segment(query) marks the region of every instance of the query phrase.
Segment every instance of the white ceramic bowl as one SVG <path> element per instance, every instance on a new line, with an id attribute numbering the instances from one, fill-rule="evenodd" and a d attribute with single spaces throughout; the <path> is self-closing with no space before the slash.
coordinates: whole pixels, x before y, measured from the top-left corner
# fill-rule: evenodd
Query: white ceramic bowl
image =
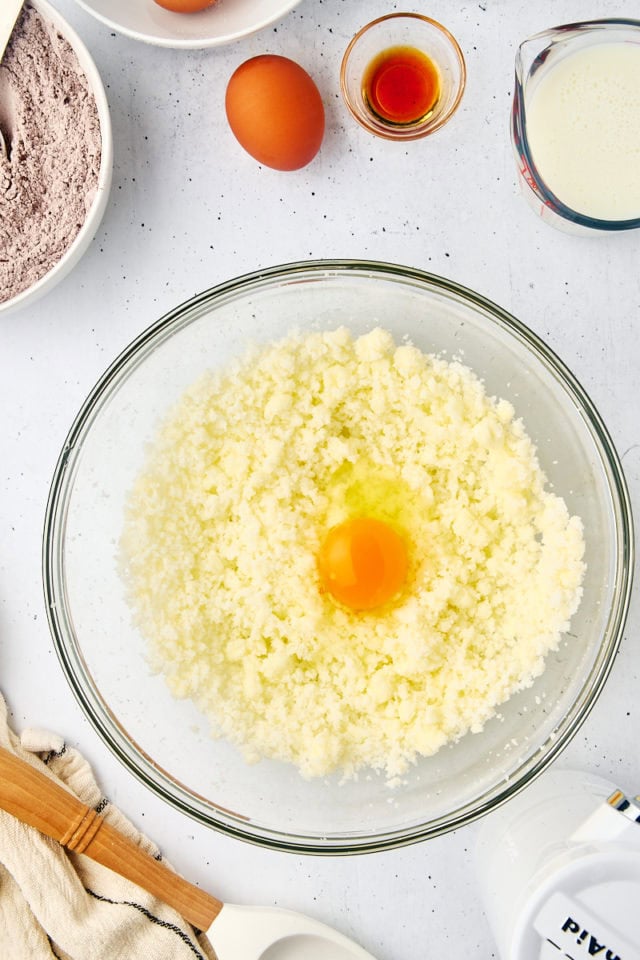
<path id="1" fill-rule="evenodd" d="M 47 21 L 53 24 L 71 45 L 84 72 L 94 95 L 99 118 L 102 144 L 101 161 L 95 198 L 80 230 L 63 256 L 52 268 L 29 287 L 10 299 L 0 303 L 0 315 L 5 315 L 14 310 L 31 304 L 50 290 L 71 271 L 85 253 L 97 231 L 106 208 L 111 185 L 113 161 L 113 144 L 109 108 L 103 84 L 94 61 L 79 36 L 55 9 L 45 0 L 29 0 L 31 6 Z"/>
<path id="2" fill-rule="evenodd" d="M 630 593 L 633 564 L 633 530 L 628 494 L 618 457 L 594 406 L 568 370 L 543 342 L 514 318 L 479 295 L 452 282 L 406 267 L 355 261 L 317 261 L 271 268 L 221 284 L 173 310 L 137 338 L 112 364 L 83 405 L 64 444 L 52 485 L 45 527 L 44 570 L 47 609 L 57 651 L 73 691 L 100 735 L 133 774 L 176 808 L 231 835 L 276 848 L 325 854 L 372 851 L 420 840 L 459 827 L 502 803 L 531 781 L 560 753 L 588 714 L 611 668 L 622 634 Z M 489 395 L 512 401 L 537 449 L 551 486 L 584 523 L 587 571 L 582 602 L 560 647 L 548 656 L 544 674 L 509 700 L 479 734 L 469 734 L 412 766 L 401 788 L 390 792 L 383 774 L 368 773 L 341 784 L 339 774 L 305 781 L 292 765 L 270 759 L 250 765 L 228 741 L 211 739 L 208 723 L 190 701 L 173 698 L 163 678 L 149 667 L 144 639 L 132 619 L 118 545 L 127 498 L 159 424 L 183 392 L 208 369 L 221 370 L 253 345 L 278 340 L 292 330 L 332 329 L 344 323 L 355 336 L 381 324 L 399 341 L 406 336 L 426 352 L 460 355 L 484 382 Z"/>
<path id="3" fill-rule="evenodd" d="M 77 0 L 80 6 L 109 27 L 134 39 L 161 46 L 176 48 L 206 48 L 226 44 L 257 32 L 282 18 L 298 4 L 298 0 L 220 0 L 211 7 L 196 13 L 182 14 L 169 11 L 161 7 L 152 0 Z"/>

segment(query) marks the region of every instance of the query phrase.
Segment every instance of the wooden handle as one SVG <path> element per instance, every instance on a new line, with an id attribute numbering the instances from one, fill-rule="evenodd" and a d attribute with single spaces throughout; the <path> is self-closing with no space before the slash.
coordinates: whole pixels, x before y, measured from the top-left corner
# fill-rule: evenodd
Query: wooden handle
<path id="1" fill-rule="evenodd" d="M 0 746 L 0 807 L 9 813 L 72 850 L 83 854 L 143 888 L 174 909 L 197 929 L 207 931 L 222 908 L 223 903 L 185 880 L 141 849 L 132 841 L 115 829 L 93 810 L 60 785 L 28 763 Z"/>

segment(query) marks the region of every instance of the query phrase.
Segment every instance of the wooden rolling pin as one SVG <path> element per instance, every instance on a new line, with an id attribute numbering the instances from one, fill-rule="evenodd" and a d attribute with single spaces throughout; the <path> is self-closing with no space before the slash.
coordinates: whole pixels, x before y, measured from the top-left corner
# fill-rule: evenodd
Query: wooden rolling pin
<path id="1" fill-rule="evenodd" d="M 319 960 L 376 960 L 371 954 L 336 930 L 315 919 L 282 908 L 225 904 L 186 881 L 123 836 L 92 809 L 29 763 L 0 748 L 0 807 L 76 852 L 82 853 L 142 887 L 173 908 L 208 937 L 217 956 L 224 960 L 262 960 L 289 957 L 310 955 Z"/>
<path id="2" fill-rule="evenodd" d="M 34 766 L 0 747 L 0 807 L 21 821 L 30 825 L 69 849 L 87 856 L 143 888 L 174 909 L 186 920 L 199 930 L 207 930 L 221 911 L 223 903 L 184 879 L 148 854 L 104 820 L 99 814 Z"/>

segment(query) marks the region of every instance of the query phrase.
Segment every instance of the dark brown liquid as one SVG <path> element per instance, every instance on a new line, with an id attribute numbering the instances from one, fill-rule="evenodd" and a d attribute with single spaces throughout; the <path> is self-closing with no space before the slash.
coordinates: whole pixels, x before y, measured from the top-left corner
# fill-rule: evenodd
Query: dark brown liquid
<path id="1" fill-rule="evenodd" d="M 384 121 L 399 125 L 413 124 L 428 117 L 440 97 L 440 76 L 438 68 L 428 56 L 416 48 L 408 46 L 396 46 L 382 52 L 368 65 L 364 78 L 364 91 L 366 100 L 373 112 Z"/>

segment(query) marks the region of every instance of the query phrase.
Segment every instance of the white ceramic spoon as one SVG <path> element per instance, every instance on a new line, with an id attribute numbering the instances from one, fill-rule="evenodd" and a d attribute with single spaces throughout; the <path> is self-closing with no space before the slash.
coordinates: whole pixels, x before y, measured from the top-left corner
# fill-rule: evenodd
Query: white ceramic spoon
<path id="1" fill-rule="evenodd" d="M 0 65 L 3 58 L 14 28 L 23 6 L 24 0 L 0 0 Z M 0 128 L 0 154 L 6 156 L 7 152 L 6 141 Z"/>
<path id="2" fill-rule="evenodd" d="M 0 807 L 68 848 L 91 858 L 145 889 L 173 908 L 196 928 L 206 933 L 219 960 L 375 960 L 372 955 L 346 937 L 326 925 L 297 913 L 277 908 L 225 904 L 184 879 L 143 851 L 132 841 L 121 834 L 92 809 L 32 765 L 0 747 Z"/>
<path id="3" fill-rule="evenodd" d="M 23 5 L 24 0 L 2 0 L 0 7 L 0 62 L 1 62 Z"/>

